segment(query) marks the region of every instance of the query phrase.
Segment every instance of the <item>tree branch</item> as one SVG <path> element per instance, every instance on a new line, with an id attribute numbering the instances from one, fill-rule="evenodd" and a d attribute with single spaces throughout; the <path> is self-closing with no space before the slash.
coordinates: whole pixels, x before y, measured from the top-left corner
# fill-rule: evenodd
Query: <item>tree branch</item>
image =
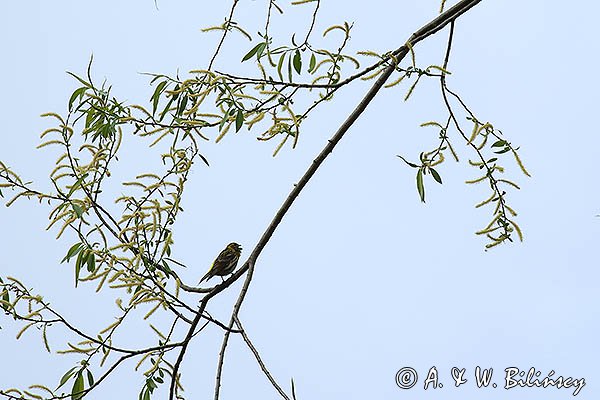
<path id="1" fill-rule="evenodd" d="M 373 99 L 396 68 L 396 64 L 390 64 L 385 68 L 376 81 L 356 107 L 335 133 L 312 163 L 285 200 L 282 205 L 265 231 L 244 265 L 222 284 L 217 286 L 211 294 L 220 292 L 232 284 L 243 274 L 248 272 L 237 301 L 234 306 L 229 326 L 232 329 L 251 282 L 254 270 L 255 262 L 297 197 L 331 152 Z M 416 31 L 407 41 L 412 46 L 439 31 L 480 2 L 482 0 L 463 0 Z M 215 390 L 215 400 L 219 398 L 219 385 L 226 346 L 229 336 L 229 332 L 225 332 L 217 370 L 217 380 Z M 393 52 L 397 64 L 409 53 L 409 46 L 405 44 Z"/>

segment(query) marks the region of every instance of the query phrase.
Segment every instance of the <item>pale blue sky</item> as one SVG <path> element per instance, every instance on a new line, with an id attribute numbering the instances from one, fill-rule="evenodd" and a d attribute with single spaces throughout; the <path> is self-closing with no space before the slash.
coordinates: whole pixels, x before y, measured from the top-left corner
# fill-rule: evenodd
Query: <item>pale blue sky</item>
<path id="1" fill-rule="evenodd" d="M 412 171 L 395 154 L 414 159 L 436 141 L 434 132 L 418 127 L 420 123 L 445 116 L 437 81 L 423 82 L 407 104 L 402 101 L 407 86 L 381 92 L 297 200 L 261 256 L 241 318 L 272 373 L 287 389 L 293 376 L 299 399 L 505 399 L 570 399 L 572 389 L 475 389 L 472 381 L 459 388 L 452 387 L 449 371 L 452 366 L 466 367 L 469 379 L 476 365 L 494 368 L 499 385 L 503 369 L 512 366 L 587 380 L 578 398 L 591 399 L 600 396 L 600 349 L 598 249 L 600 202 L 596 163 L 599 140 L 596 124 L 599 85 L 593 71 L 599 55 L 597 16 L 600 8 L 595 2 L 494 1 L 485 0 L 457 22 L 448 83 L 461 94 L 482 120 L 491 120 L 517 147 L 533 178 L 521 176 L 513 162 L 507 161 L 508 173 L 523 189 L 509 194 L 526 241 L 484 252 L 484 241 L 473 233 L 487 223 L 490 210 L 473 209 L 486 195 L 485 185 L 467 186 L 463 182 L 476 174 L 458 137 L 454 136 L 462 163 L 447 162 L 438 169 L 444 180 L 442 187 L 428 180 L 427 204 L 419 203 Z M 56 156 L 51 150 L 35 150 L 39 135 L 49 124 L 38 115 L 49 110 L 63 113 L 75 83 L 64 71 L 83 72 L 93 52 L 95 81 L 108 80 L 118 98 L 134 103 L 145 102 L 153 93 L 143 72 L 172 74 L 206 66 L 219 35 L 201 33 L 199 29 L 223 21 L 230 2 L 160 1 L 158 11 L 152 0 L 87 2 L 59 1 L 4 2 L 0 7 L 0 74 L 3 78 L 0 102 L 0 159 L 43 189 Z M 369 86 L 362 82 L 326 104 L 306 124 L 298 148 L 270 157 L 275 144 L 259 142 L 245 130 L 203 148 L 212 166 L 196 165 L 175 232 L 174 256 L 191 266 L 180 275 L 193 285 L 226 242 L 237 241 L 250 250 L 295 182 Z M 72 239 L 54 240 L 55 232 L 45 232 L 48 208 L 22 200 L 10 208 L 0 208 L 0 275 L 16 276 L 91 334 L 113 321 L 115 293 L 93 294 L 93 287 L 73 288 L 72 266 L 58 265 Z M 324 1 L 314 39 L 331 23 L 354 22 L 351 51 L 395 49 L 438 11 L 439 0 L 350 2 Z M 45 354 L 38 332 L 30 331 L 18 342 L 13 338 L 20 328 L 1 318 L 0 345 L 5 362 L 0 375 L 0 388 L 41 383 L 53 386 L 76 358 Z M 222 398 L 278 398 L 240 339 L 232 339 L 224 372 Z M 182 372 L 188 398 L 211 398 L 221 331 L 212 327 L 190 347 Z M 105 387 L 89 398 L 136 398 L 144 380 L 126 364 Z M 416 368 L 421 378 L 435 364 L 445 388 L 400 390 L 393 381 L 397 370 L 408 365 Z M 216 69 L 237 73 L 254 73 L 250 66 L 238 63 L 251 44 L 232 34 Z M 130 141 L 111 183 L 118 194 L 118 176 L 126 180 L 144 171 L 142 162 L 147 150 Z M 266 0 L 241 0 L 238 21 L 253 34 L 262 26 Z M 425 66 L 443 60 L 446 30 L 416 48 L 418 64 Z M 293 11 L 285 2 L 286 14 L 273 26 L 279 32 L 304 31 L 310 6 Z M 119 338 L 125 347 L 154 341 L 142 323 Z M 210 312 L 225 321 L 239 284 L 211 304 Z M 59 328 L 48 335 L 55 351 L 62 347 L 63 336 Z"/>

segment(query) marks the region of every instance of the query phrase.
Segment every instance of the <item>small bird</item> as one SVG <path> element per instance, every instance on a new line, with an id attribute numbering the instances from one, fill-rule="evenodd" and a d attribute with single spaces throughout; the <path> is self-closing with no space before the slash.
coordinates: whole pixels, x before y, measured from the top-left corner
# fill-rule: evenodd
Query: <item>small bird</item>
<path id="1" fill-rule="evenodd" d="M 208 280 L 215 276 L 220 276 L 222 277 L 232 273 L 236 267 L 241 254 L 242 248 L 239 244 L 232 242 L 226 246 L 226 248 L 222 251 L 220 253 L 214 261 L 209 270 L 202 278 L 199 283 L 201 283 L 205 280 Z"/>

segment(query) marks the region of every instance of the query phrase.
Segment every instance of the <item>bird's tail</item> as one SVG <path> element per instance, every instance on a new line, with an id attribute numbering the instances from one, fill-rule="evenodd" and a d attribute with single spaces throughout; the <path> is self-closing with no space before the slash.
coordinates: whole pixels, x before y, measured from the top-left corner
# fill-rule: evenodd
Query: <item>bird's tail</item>
<path id="1" fill-rule="evenodd" d="M 199 284 L 206 280 L 208 280 L 211 276 L 211 271 L 208 271 L 201 279 L 198 283 Z"/>

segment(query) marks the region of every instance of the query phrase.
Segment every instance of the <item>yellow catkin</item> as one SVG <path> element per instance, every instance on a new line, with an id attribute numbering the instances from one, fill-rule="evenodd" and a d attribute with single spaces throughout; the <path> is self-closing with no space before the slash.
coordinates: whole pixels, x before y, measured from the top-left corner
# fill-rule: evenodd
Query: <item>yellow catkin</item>
<path id="1" fill-rule="evenodd" d="M 390 88 L 397 85 L 401 83 L 404 78 L 405 78 L 406 74 L 404 74 L 399 77 L 399 78 L 388 84 L 384 85 L 384 88 Z"/>
<path id="2" fill-rule="evenodd" d="M 515 183 L 511 181 L 504 179 L 499 179 L 496 181 L 501 182 L 502 182 L 514 187 L 515 188 L 520 190 L 520 187 Z"/>
<path id="3" fill-rule="evenodd" d="M 464 182 L 467 184 L 472 184 L 479 183 L 487 179 L 487 176 L 482 176 L 482 177 L 471 180 L 468 180 Z"/>
<path id="4" fill-rule="evenodd" d="M 32 398 L 37 399 L 43 399 L 43 396 L 35 394 L 29 391 L 25 390 L 23 390 L 23 393 Z"/>
<path id="5" fill-rule="evenodd" d="M 50 128 L 44 131 L 40 134 L 40 139 L 44 138 L 48 133 L 55 132 L 62 134 L 62 131 L 60 129 L 56 128 Z"/>
<path id="6" fill-rule="evenodd" d="M 59 140 L 49 140 L 51 141 L 43 142 L 35 148 L 40 149 L 47 146 L 55 144 L 64 145 L 64 142 L 63 142 Z"/>
<path id="7" fill-rule="evenodd" d="M 116 134 L 117 139 L 115 147 L 113 151 L 114 154 L 116 154 L 120 148 L 122 142 L 122 138 L 123 136 L 121 127 L 118 127 L 117 132 L 117 136 Z"/>
<path id="8" fill-rule="evenodd" d="M 10 207 L 16 200 L 22 196 L 27 196 L 27 192 L 23 192 L 16 195 L 10 200 L 6 203 L 6 207 Z"/>
<path id="9" fill-rule="evenodd" d="M 150 351 L 142 356 L 140 360 L 136 365 L 134 369 L 136 372 L 139 368 L 148 357 L 152 355 L 151 354 Z"/>
<path id="10" fill-rule="evenodd" d="M 20 338 L 24 333 L 27 329 L 36 324 L 34 323 L 36 322 L 32 322 L 26 325 L 17 333 L 16 338 L 18 341 Z"/>
<path id="11" fill-rule="evenodd" d="M 144 320 L 146 320 L 161 306 L 162 302 L 158 302 L 155 307 L 154 307 L 144 316 Z"/>
<path id="12" fill-rule="evenodd" d="M 152 147 L 158 143 L 165 137 L 171 133 L 168 131 L 166 131 L 162 134 L 149 145 L 149 147 Z"/>
<path id="13" fill-rule="evenodd" d="M 479 208 L 489 203 L 495 198 L 496 194 L 494 191 L 491 196 L 485 200 L 475 205 L 475 208 Z"/>
<path id="14" fill-rule="evenodd" d="M 509 219 L 509 223 L 513 226 L 516 231 L 520 241 L 523 242 L 523 236 L 522 232 L 520 228 L 514 221 L 510 220 Z"/>
<path id="15" fill-rule="evenodd" d="M 52 395 L 53 394 L 52 390 L 51 390 L 45 386 L 39 384 L 36 384 L 29 386 L 29 389 L 38 389 L 43 390 L 47 392 Z"/>
<path id="16" fill-rule="evenodd" d="M 147 131 L 145 131 L 139 134 L 139 136 L 143 137 L 152 135 L 165 129 L 166 128 L 160 127 Z"/>
<path id="17" fill-rule="evenodd" d="M 166 341 L 167 339 L 167 337 L 158 330 L 153 324 L 149 324 L 152 330 L 162 339 Z"/>
<path id="18" fill-rule="evenodd" d="M 521 170 L 526 176 L 531 177 L 530 173 L 527 170 L 521 160 L 518 154 L 515 150 L 511 148 L 511 150 L 515 159 Z"/>
<path id="19" fill-rule="evenodd" d="M 63 124 L 65 123 L 65 122 L 61 116 L 53 112 L 48 112 L 40 115 L 42 117 L 53 117 L 57 119 Z"/>
<path id="20" fill-rule="evenodd" d="M 362 79 L 364 81 L 373 79 L 379 75 L 383 72 L 384 68 L 378 68 L 374 73 L 361 77 L 361 81 Z"/>
<path id="21" fill-rule="evenodd" d="M 151 375 L 152 373 L 156 371 L 160 364 L 160 362 L 162 358 L 162 353 L 158 358 L 148 370 L 144 372 L 144 375 L 147 376 Z"/>

